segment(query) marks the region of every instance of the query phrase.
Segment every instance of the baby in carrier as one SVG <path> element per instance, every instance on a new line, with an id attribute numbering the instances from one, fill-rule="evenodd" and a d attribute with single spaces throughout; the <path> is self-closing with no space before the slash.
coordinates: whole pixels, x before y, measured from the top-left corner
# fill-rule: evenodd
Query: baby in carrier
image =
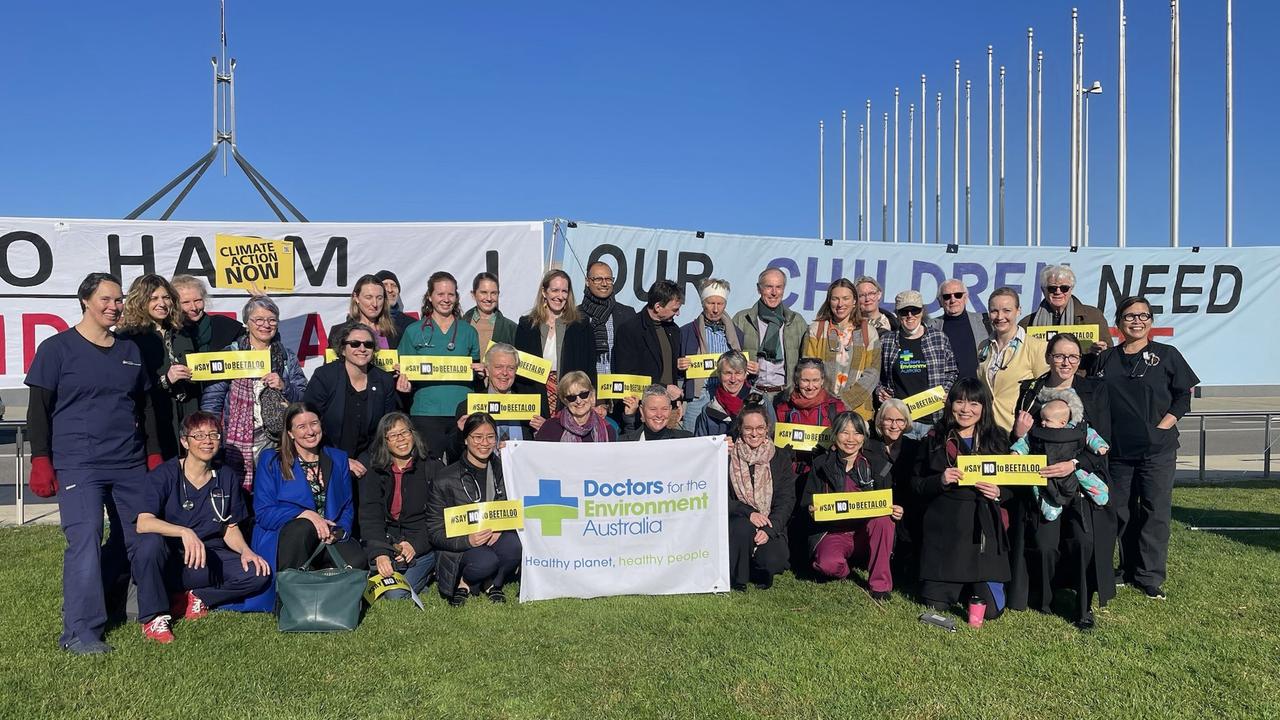
<path id="1" fill-rule="evenodd" d="M 1045 454 L 1048 464 L 1072 460 L 1086 446 L 1097 455 L 1105 455 L 1109 449 L 1108 443 L 1093 429 L 1073 421 L 1073 408 L 1067 397 L 1079 406 L 1079 400 L 1073 392 L 1063 393 L 1048 391 L 1054 397 L 1046 400 L 1042 391 L 1039 425 L 1032 427 L 1026 435 L 1015 442 L 1011 448 L 1013 454 Z M 1050 479 L 1042 494 L 1037 486 L 1031 489 L 1039 503 L 1041 512 L 1045 520 L 1054 521 L 1061 515 L 1064 505 L 1069 502 L 1079 487 L 1097 506 L 1104 506 L 1109 500 L 1108 487 L 1096 474 L 1078 469 L 1067 477 Z M 1074 417 L 1083 418 L 1083 407 L 1078 407 Z"/>

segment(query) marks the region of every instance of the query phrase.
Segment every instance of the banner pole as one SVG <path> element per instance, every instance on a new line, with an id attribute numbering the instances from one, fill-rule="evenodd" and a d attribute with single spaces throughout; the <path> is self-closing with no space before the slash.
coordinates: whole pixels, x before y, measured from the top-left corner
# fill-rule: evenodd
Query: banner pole
<path id="1" fill-rule="evenodd" d="M 914 207 L 914 166 L 915 145 L 914 141 L 915 129 L 915 103 L 909 103 L 908 116 L 908 192 L 906 226 L 906 237 L 907 243 L 911 243 L 913 239 Z"/>
<path id="2" fill-rule="evenodd" d="M 900 102 L 900 90 L 896 86 L 894 90 L 893 147 L 893 178 L 892 182 L 893 210 L 893 242 L 899 242 L 899 181 L 898 177 L 900 160 L 899 151 L 899 132 L 900 120 L 899 116 Z"/>
<path id="3" fill-rule="evenodd" d="M 1000 66 L 999 71 L 999 178 L 998 182 L 999 200 L 999 218 L 998 222 L 999 230 L 999 245 L 1004 246 L 1006 242 L 1006 194 L 1006 137 L 1005 114 L 1005 66 Z"/>
<path id="4" fill-rule="evenodd" d="M 1035 245 L 1039 247 L 1042 243 L 1042 206 L 1043 174 L 1042 154 L 1043 144 L 1043 51 L 1037 51 L 1036 115 L 1035 184 Z"/>
<path id="5" fill-rule="evenodd" d="M 1034 29 L 1029 27 L 1027 33 L 1027 90 L 1026 113 L 1026 196 L 1025 219 L 1026 231 L 1025 238 L 1027 247 L 1032 245 L 1033 223 L 1033 151 L 1032 147 L 1033 137 L 1032 123 L 1033 113 L 1033 65 Z"/>
<path id="6" fill-rule="evenodd" d="M 1127 119 L 1126 26 L 1125 5 L 1124 0 L 1119 0 L 1119 37 L 1117 89 L 1118 95 L 1117 129 L 1118 135 L 1117 178 L 1117 247 L 1126 247 L 1127 213 Z"/>
<path id="7" fill-rule="evenodd" d="M 818 233 L 818 240 L 824 239 L 825 234 L 824 219 L 824 210 L 825 200 L 824 195 L 825 189 L 824 184 L 825 180 L 824 175 L 824 121 L 819 120 L 819 170 L 818 217 L 819 222 Z"/>
<path id="8" fill-rule="evenodd" d="M 928 243 L 927 162 L 927 116 L 927 96 L 926 91 L 927 79 L 925 74 L 921 74 L 920 83 L 920 136 L 921 142 L 920 161 L 920 192 L 919 196 L 920 212 L 920 239 L 922 243 Z M 939 151 L 935 147 L 935 152 Z"/>
<path id="9" fill-rule="evenodd" d="M 953 181 L 952 230 L 951 242 L 955 244 L 959 242 L 959 215 L 960 201 L 959 178 L 959 157 L 960 139 L 959 135 L 960 121 L 959 115 L 961 102 L 960 89 L 960 62 L 957 58 L 954 65 L 953 142 Z"/>
<path id="10" fill-rule="evenodd" d="M 993 209 L 994 204 L 993 191 L 993 97 L 993 46 L 988 45 L 987 52 L 987 141 L 986 174 L 987 200 L 986 237 L 988 247 L 993 245 L 994 228 Z"/>

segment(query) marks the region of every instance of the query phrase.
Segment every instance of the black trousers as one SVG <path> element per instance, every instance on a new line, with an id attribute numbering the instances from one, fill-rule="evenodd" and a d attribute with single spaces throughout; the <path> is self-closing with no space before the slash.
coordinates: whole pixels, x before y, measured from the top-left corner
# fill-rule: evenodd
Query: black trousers
<path id="1" fill-rule="evenodd" d="M 1003 614 L 1003 608 L 998 608 L 994 597 L 987 583 L 982 581 L 971 583 L 948 582 L 928 580 L 921 580 L 919 593 L 923 604 L 937 611 L 949 611 L 953 606 L 961 603 L 962 597 L 966 603 L 970 597 L 978 597 L 986 606 L 984 618 L 988 620 L 996 619 Z"/>
<path id="2" fill-rule="evenodd" d="M 433 459 L 443 459 L 454 452 L 456 438 L 458 434 L 457 419 L 449 417 L 421 416 L 415 416 L 410 417 L 414 427 L 418 432 L 427 448 L 428 456 Z M 451 462 L 459 458 L 448 457 L 446 462 Z"/>
<path id="3" fill-rule="evenodd" d="M 492 589 L 501 589 L 521 563 L 522 547 L 516 532 L 508 531 L 500 533 L 499 538 L 492 546 L 486 545 L 469 548 L 462 553 L 460 568 L 460 574 L 470 588 L 477 589 L 487 582 Z"/>
<path id="4" fill-rule="evenodd" d="M 744 587 L 752 580 L 764 583 L 772 582 L 773 577 L 787 569 L 789 562 L 789 550 L 785 537 L 772 537 L 764 545 L 756 546 L 754 542 L 755 527 L 747 517 L 730 516 L 729 521 L 729 544 L 730 580 L 732 587 Z"/>
<path id="5" fill-rule="evenodd" d="M 1095 536 L 1093 530 L 1094 511 L 1083 503 L 1091 502 L 1083 496 L 1077 495 L 1059 518 L 1051 522 L 1041 518 L 1032 530 L 1026 557 L 1030 590 L 1029 604 L 1032 609 L 1045 613 L 1051 613 L 1055 578 L 1059 578 L 1065 586 L 1075 590 L 1077 599 L 1073 619 L 1077 621 L 1090 613 L 1094 588 L 1094 574 Z"/>
<path id="6" fill-rule="evenodd" d="M 285 524 L 280 530 L 277 549 L 276 570 L 301 568 L 320 544 L 314 525 L 308 520 L 303 518 L 297 518 Z M 354 568 L 366 568 L 368 563 L 365 552 L 359 542 L 349 537 L 333 545 L 344 561 Z M 321 552 L 312 565 L 313 569 L 334 567 L 328 552 Z"/>
<path id="7" fill-rule="evenodd" d="M 1176 450 L 1169 450 L 1152 457 L 1138 460 L 1111 459 L 1109 463 L 1111 484 L 1109 504 L 1113 506 L 1116 515 L 1120 565 L 1119 570 L 1125 580 L 1156 588 L 1163 584 L 1167 575 L 1168 544 L 1170 533 L 1173 478 L 1176 466 Z"/>

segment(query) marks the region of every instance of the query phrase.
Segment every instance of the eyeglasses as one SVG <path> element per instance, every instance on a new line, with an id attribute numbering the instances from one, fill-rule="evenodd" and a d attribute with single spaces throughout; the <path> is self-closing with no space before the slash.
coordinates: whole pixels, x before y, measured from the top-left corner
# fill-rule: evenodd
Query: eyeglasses
<path id="1" fill-rule="evenodd" d="M 1050 359 L 1055 362 L 1073 364 L 1078 364 L 1081 360 L 1081 356 L 1077 354 L 1070 354 L 1056 353 L 1050 355 Z"/>
<path id="2" fill-rule="evenodd" d="M 412 431 L 405 429 L 407 430 L 388 432 L 385 436 L 387 440 L 396 441 L 408 439 L 412 437 Z"/>
<path id="3" fill-rule="evenodd" d="M 590 282 L 600 284 L 611 284 L 615 281 L 613 277 L 589 277 L 588 280 Z"/>
<path id="4" fill-rule="evenodd" d="M 767 433 L 768 429 L 767 425 L 761 425 L 759 426 L 741 426 L 741 432 L 743 435 L 750 434 L 763 434 Z"/>
<path id="5" fill-rule="evenodd" d="M 857 296 L 858 299 L 871 299 L 876 298 L 880 296 L 880 291 L 873 291 L 871 292 L 859 293 Z"/>
<path id="6" fill-rule="evenodd" d="M 963 299 L 967 293 L 964 292 L 957 292 L 953 293 L 945 293 L 939 296 L 944 300 L 956 300 Z"/>
<path id="7" fill-rule="evenodd" d="M 899 316 L 912 316 L 922 314 L 922 308 L 916 307 L 905 307 L 897 310 L 896 313 Z"/>
<path id="8" fill-rule="evenodd" d="M 1127 313 L 1122 315 L 1121 319 L 1127 322 L 1139 321 L 1144 322 L 1150 321 L 1153 317 L 1152 313 L 1144 312 L 1139 313 Z"/>
<path id="9" fill-rule="evenodd" d="M 365 341 L 347 340 L 344 344 L 351 348 L 359 348 L 374 349 L 377 347 L 377 343 L 373 341 Z"/>
<path id="10" fill-rule="evenodd" d="M 467 438 L 476 444 L 489 445 L 496 443 L 497 440 L 496 435 L 492 434 L 482 435 L 473 434 Z"/>
<path id="11" fill-rule="evenodd" d="M 587 400 L 594 391 L 589 389 L 575 394 L 567 394 L 562 397 L 564 402 L 573 402 L 581 400 Z"/>
<path id="12" fill-rule="evenodd" d="M 276 318 L 250 318 L 249 322 L 260 327 L 273 327 L 279 325 L 279 320 Z"/>
<path id="13" fill-rule="evenodd" d="M 907 424 L 907 420 L 899 418 L 885 418 L 881 420 L 881 424 L 892 426 L 905 426 Z"/>
<path id="14" fill-rule="evenodd" d="M 186 435 L 187 438 L 198 442 L 202 442 L 206 440 L 212 440 L 216 441 L 220 440 L 221 436 L 220 432 L 199 432 L 195 433 L 191 433 Z"/>
<path id="15" fill-rule="evenodd" d="M 1045 285 L 1044 290 L 1050 294 L 1057 293 L 1068 294 L 1072 289 L 1072 285 Z"/>

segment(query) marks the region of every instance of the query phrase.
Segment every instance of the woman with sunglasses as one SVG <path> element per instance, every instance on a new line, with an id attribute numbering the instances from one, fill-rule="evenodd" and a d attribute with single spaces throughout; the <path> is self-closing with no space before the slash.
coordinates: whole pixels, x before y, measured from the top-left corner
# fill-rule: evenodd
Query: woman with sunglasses
<path id="1" fill-rule="evenodd" d="M 184 418 L 179 439 L 186 456 L 167 461 L 147 475 L 149 493 L 136 518 L 138 537 L 131 559 L 132 574 L 138 589 L 138 615 L 145 638 L 164 644 L 174 641 L 170 623 L 179 617 L 191 621 L 206 616 L 210 610 L 262 592 L 270 582 L 271 568 L 267 561 L 252 550 L 238 525 L 249 518 L 236 471 L 214 463 L 222 445 L 217 416 L 199 410 Z"/>
<path id="2" fill-rule="evenodd" d="M 1089 499 L 1076 482 L 1062 482 L 1072 477 L 1077 469 L 1096 474 L 1105 481 L 1108 476 L 1108 458 L 1086 450 L 1070 460 L 1049 465 L 1040 471 L 1049 484 L 1041 490 L 1056 495 L 1056 504 L 1063 508 L 1061 516 L 1049 521 L 1039 511 L 1038 503 L 1026 504 L 1022 520 L 1028 529 L 1024 565 L 1015 562 L 1015 572 L 1025 566 L 1026 574 L 1011 581 L 1009 605 L 1018 610 L 1029 606 L 1043 613 L 1051 613 L 1055 577 L 1063 576 L 1077 597 L 1073 621 L 1080 630 L 1093 629 L 1092 599 L 1095 592 L 1101 608 L 1115 595 L 1112 574 L 1112 559 L 1115 543 L 1115 518 L 1111 501 L 1101 507 Z M 1042 404 L 1069 393 L 1077 398 L 1082 415 L 1075 424 L 1086 424 L 1104 438 L 1111 437 L 1111 414 L 1108 393 L 1100 380 L 1077 375 L 1085 350 L 1076 335 L 1060 332 L 1047 343 L 1048 372 L 1036 379 L 1022 382 L 1019 407 L 1013 435 L 1023 438 L 1031 429 Z M 1068 568 L 1059 573 L 1059 562 L 1066 562 Z"/>
<path id="3" fill-rule="evenodd" d="M 1049 370 L 1046 360 L 1047 346 L 1044 340 L 1029 335 L 1017 322 L 1020 309 L 1019 293 L 1008 287 L 1000 287 L 989 295 L 987 305 L 993 335 L 978 348 L 978 377 L 987 387 L 993 399 L 993 422 L 1007 434 L 1013 429 L 1014 416 L 1023 381 L 1038 378 Z"/>
<path id="4" fill-rule="evenodd" d="M 938 329 L 924 323 L 924 299 L 916 290 L 906 290 L 895 296 L 895 311 L 899 321 L 899 328 L 882 335 L 880 385 L 876 395 L 881 403 L 890 398 L 905 399 L 935 387 L 948 391 L 958 377 L 958 368 L 947 336 Z M 941 412 L 919 418 L 908 432 L 909 437 L 921 438 Z"/>
<path id="5" fill-rule="evenodd" d="M 201 409 L 219 416 L 223 429 L 223 442 L 226 454 L 225 463 L 241 475 L 244 490 L 252 492 L 257 461 L 264 449 L 277 443 L 285 427 L 279 426 L 285 405 L 302 400 L 307 380 L 295 352 L 285 347 L 279 334 L 280 311 L 275 302 L 266 296 L 255 296 L 246 303 L 241 314 L 246 330 L 226 350 L 266 350 L 270 353 L 269 372 L 260 378 L 245 378 L 211 383 L 206 388 L 201 401 Z"/>
<path id="6" fill-rule="evenodd" d="M 1116 583 L 1131 582 L 1149 598 L 1164 599 L 1173 481 L 1179 444 L 1177 421 L 1190 410 L 1192 391 L 1200 380 L 1176 347 L 1150 339 L 1154 318 L 1149 301 L 1143 297 L 1128 297 L 1118 305 L 1115 318 L 1123 343 L 1102 353 L 1093 370 L 1108 392 L 1111 414 L 1109 466 L 1111 477 L 1110 502 L 1116 513 L 1120 563 Z"/>
<path id="7" fill-rule="evenodd" d="M 421 314 L 422 319 L 406 329 L 399 344 L 399 356 L 450 356 L 469 360 L 474 372 L 484 371 L 480 361 L 481 350 L 475 328 L 461 319 L 456 280 L 449 272 L 439 271 L 430 275 L 427 292 L 423 296 Z M 427 445 L 431 458 L 442 459 L 453 446 L 456 430 L 454 412 L 459 402 L 463 402 L 473 386 L 471 382 L 449 381 L 411 382 L 402 374 L 397 377 L 397 390 L 404 393 L 413 392 L 410 413 L 416 428 Z"/>
<path id="8" fill-rule="evenodd" d="M 414 592 L 420 593 L 425 589 L 436 560 L 427 532 L 428 504 L 429 494 L 436 477 L 443 468 L 439 463 L 428 459 L 425 448 L 409 417 L 401 412 L 390 412 L 379 421 L 368 457 L 368 472 L 359 480 L 358 533 L 369 555 L 371 570 L 385 579 L 399 572 Z M 404 590 L 391 590 L 386 596 L 394 598 L 405 598 L 410 595 Z"/>
<path id="9" fill-rule="evenodd" d="M 1035 311 L 1022 318 L 1018 324 L 1023 327 L 1075 325 L 1091 325 L 1097 327 L 1099 340 L 1084 349 L 1088 353 L 1098 353 L 1112 345 L 1109 325 L 1104 314 L 1097 308 L 1084 303 L 1074 296 L 1073 291 L 1077 281 L 1074 272 L 1068 265 L 1052 265 L 1043 269 L 1040 274 L 1040 285 L 1044 297 Z"/>
<path id="10" fill-rule="evenodd" d="M 329 443 L 347 453 L 350 470 L 355 477 L 364 476 L 365 467 L 360 460 L 377 438 L 376 428 L 381 418 L 397 409 L 398 399 L 394 377 L 374 364 L 375 353 L 378 348 L 375 331 L 364 324 L 352 322 L 341 325 L 333 341 L 339 357 L 315 370 L 304 394 L 304 401 L 315 406 L 319 411 L 324 434 Z"/>
<path id="11" fill-rule="evenodd" d="M 448 509 L 462 505 L 508 499 L 499 456 L 495 454 L 497 443 L 497 427 L 491 416 L 483 412 L 468 416 L 461 432 L 465 449 L 462 457 L 439 473 L 429 492 L 427 519 L 428 538 L 437 555 L 437 586 L 441 595 L 454 607 L 462 606 L 470 595 L 486 594 L 492 603 L 505 603 L 504 585 L 516 572 L 520 564 L 522 548 L 516 532 L 483 530 L 463 536 L 448 537 L 445 528 L 445 514 Z"/>
<path id="12" fill-rule="evenodd" d="M 617 438 L 616 431 L 595 408 L 595 389 L 588 375 L 581 371 L 573 371 L 561 378 L 558 387 L 558 399 L 560 407 L 537 431 L 534 440 L 557 442 L 614 442 Z"/>
<path id="13" fill-rule="evenodd" d="M 868 420 L 872 415 L 875 391 L 879 383 L 881 349 L 874 340 L 870 328 L 857 307 L 855 285 L 844 277 L 831 282 L 825 300 L 809 330 L 802 350 L 803 356 L 821 359 L 825 365 L 829 392 L 842 399 L 845 405 Z"/>
<path id="14" fill-rule="evenodd" d="M 1007 433 L 995 426 L 990 391 L 975 377 L 958 380 L 948 394 L 942 417 L 924 439 L 911 484 L 922 505 L 922 535 L 919 569 L 919 591 L 921 602 L 934 610 L 946 611 L 958 603 L 983 604 L 985 620 L 997 618 L 1005 609 L 1005 585 L 1010 579 L 1010 542 L 1002 519 L 1001 502 L 1011 498 L 1008 488 L 984 482 L 969 486 L 959 485 L 962 475 L 956 464 L 960 455 L 1008 453 Z"/>

